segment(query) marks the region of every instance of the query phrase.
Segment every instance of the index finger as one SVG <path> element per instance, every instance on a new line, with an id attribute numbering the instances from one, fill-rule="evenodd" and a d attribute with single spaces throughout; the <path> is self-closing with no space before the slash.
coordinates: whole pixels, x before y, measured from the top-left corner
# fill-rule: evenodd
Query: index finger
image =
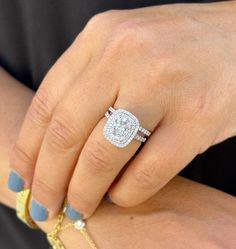
<path id="1" fill-rule="evenodd" d="M 10 166 L 12 170 L 9 176 L 8 182 L 8 186 L 12 191 L 17 192 L 30 187 L 32 180 L 35 165 L 38 153 L 40 149 L 46 129 L 51 119 L 52 114 L 55 107 L 66 91 L 74 82 L 75 77 L 83 71 L 90 59 L 90 52 L 85 42 L 82 42 L 83 37 L 79 36 L 78 37 L 66 52 L 60 57 L 44 79 L 34 98 L 33 99 L 25 118 L 18 138 L 13 148 L 10 159 Z"/>

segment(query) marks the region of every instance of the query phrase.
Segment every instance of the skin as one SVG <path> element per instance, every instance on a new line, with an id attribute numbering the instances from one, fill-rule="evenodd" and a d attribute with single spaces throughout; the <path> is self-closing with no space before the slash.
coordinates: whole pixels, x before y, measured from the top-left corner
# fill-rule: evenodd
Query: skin
<path id="1" fill-rule="evenodd" d="M 32 187 L 32 196 L 47 208 L 51 219 L 57 214 L 66 195 L 70 204 L 86 218 L 92 215 L 107 191 L 113 202 L 121 207 L 130 207 L 143 203 L 153 196 L 196 156 L 215 144 L 236 135 L 236 15 L 236 2 L 228 2 L 208 4 L 188 4 L 152 7 L 132 10 L 110 11 L 97 15 L 91 19 L 73 43 L 49 71 L 36 94 L 28 111 L 11 156 L 10 166 L 24 178 L 25 187 Z M 140 152 L 134 156 L 140 146 L 140 142 L 134 141 L 123 149 L 117 148 L 109 143 L 103 136 L 103 128 L 106 121 L 104 114 L 110 106 L 127 109 L 138 117 L 142 125 L 153 133 Z"/>
<path id="2" fill-rule="evenodd" d="M 184 249 L 182 248 L 197 249 L 201 248 L 208 249 L 234 249 L 236 245 L 235 231 L 236 233 L 236 202 L 235 198 L 226 194 L 203 185 L 195 183 L 179 177 L 177 177 L 147 202 L 136 207 L 128 208 L 123 208 L 103 202 L 101 204 L 92 217 L 87 220 L 87 227 L 90 234 L 96 242 L 98 248 L 105 249 L 112 248 L 117 249 L 127 248 L 128 249 L 141 249 L 145 248 L 150 249 Z M 76 248 L 91 249 L 75 229 L 68 229 L 63 232 L 60 237 L 67 249 L 78 249 Z M 3 189 L 1 184 L 0 190 L 1 194 L 0 201 L 8 196 L 8 205 L 14 207 L 15 197 L 14 193 L 9 194 L 9 190 Z M 44 232 L 51 231 L 57 219 L 52 220 L 38 223 L 39 226 Z M 66 222 L 69 222 L 67 218 Z"/>
<path id="3" fill-rule="evenodd" d="M 125 248 L 130 249 L 141 249 L 145 248 L 149 249 L 153 248 L 158 249 L 180 249 L 184 248 L 195 249 L 203 248 L 206 249 L 228 249 L 235 248 L 236 242 L 236 198 L 219 191 L 200 184 L 178 177 L 177 177 L 164 188 L 147 202 L 136 207 L 130 208 L 123 208 L 103 202 L 91 218 L 87 220 L 88 228 L 90 233 L 95 240 L 99 248 L 106 249 L 110 248 L 119 249 Z M 9 171 L 9 154 L 15 141 L 24 117 L 25 113 L 29 106 L 34 93 L 14 79 L 0 68 L 0 132 L 1 136 L 0 145 L 0 203 L 15 208 L 15 202 L 16 194 L 8 190 L 6 184 Z M 85 249 L 89 249 L 86 243 L 76 230 L 72 229 L 68 229 L 62 233 L 61 238 L 67 249 L 76 249 L 79 247 Z M 44 231 L 51 231 L 56 221 L 55 219 L 38 223 L 39 227 Z"/>

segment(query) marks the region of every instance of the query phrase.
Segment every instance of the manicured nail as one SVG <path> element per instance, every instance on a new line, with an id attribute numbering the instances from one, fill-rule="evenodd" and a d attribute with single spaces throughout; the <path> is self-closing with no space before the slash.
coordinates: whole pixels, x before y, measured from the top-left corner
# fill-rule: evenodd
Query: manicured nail
<path id="1" fill-rule="evenodd" d="M 23 190 L 24 188 L 24 183 L 23 179 L 16 171 L 12 170 L 11 171 L 9 175 L 8 182 L 8 187 L 11 191 L 15 192 L 19 192 Z"/>
<path id="2" fill-rule="evenodd" d="M 39 202 L 34 199 L 33 198 L 31 205 L 30 212 L 30 216 L 31 216 L 33 220 L 38 221 L 43 221 L 47 220 L 48 216 L 48 210 Z"/>
<path id="3" fill-rule="evenodd" d="M 67 204 L 66 208 L 66 212 L 65 213 L 67 217 L 73 220 L 78 220 L 82 219 L 82 215 L 74 209 L 72 207 L 70 204 Z"/>

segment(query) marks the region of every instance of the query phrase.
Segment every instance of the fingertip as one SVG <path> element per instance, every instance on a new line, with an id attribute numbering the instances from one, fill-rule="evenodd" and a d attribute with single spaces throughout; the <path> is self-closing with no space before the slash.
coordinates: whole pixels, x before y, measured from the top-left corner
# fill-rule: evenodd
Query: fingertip
<path id="1" fill-rule="evenodd" d="M 101 200 L 96 201 L 92 200 L 89 199 L 89 195 L 81 190 L 75 191 L 74 191 L 73 188 L 69 189 L 67 199 L 66 210 L 65 212 L 68 218 L 73 219 L 78 218 L 87 219 L 92 216 L 99 204 Z"/>
<path id="2" fill-rule="evenodd" d="M 79 212 L 77 211 L 68 203 L 66 206 L 65 213 L 68 218 L 74 220 L 78 220 L 83 219 L 83 215 Z"/>
<path id="3" fill-rule="evenodd" d="M 13 170 L 11 170 L 9 174 L 8 181 L 8 189 L 9 189 L 14 192 L 22 192 L 20 191 L 24 190 L 25 183 L 23 178 L 17 171 Z"/>
<path id="4" fill-rule="evenodd" d="M 33 220 L 38 221 L 40 222 L 45 221 L 48 219 L 48 215 L 49 213 L 46 207 L 41 203 L 35 199 L 33 199 L 31 203 L 30 211 L 30 215 Z"/>

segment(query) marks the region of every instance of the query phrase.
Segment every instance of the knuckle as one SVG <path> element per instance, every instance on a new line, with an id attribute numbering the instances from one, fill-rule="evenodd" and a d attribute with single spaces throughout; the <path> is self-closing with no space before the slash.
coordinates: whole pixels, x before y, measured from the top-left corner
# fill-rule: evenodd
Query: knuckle
<path id="1" fill-rule="evenodd" d="M 61 113 L 55 115 L 55 117 L 53 117 L 52 121 L 48 129 L 47 135 L 47 139 L 50 145 L 54 147 L 54 149 L 59 150 L 57 149 L 61 150 L 76 149 L 77 145 L 78 145 L 77 140 L 77 134 L 75 126 L 73 124 L 72 118 L 67 114 L 64 113 L 66 112 L 59 112 Z"/>
<path id="2" fill-rule="evenodd" d="M 142 28 L 142 19 L 140 18 L 134 18 L 125 21 L 116 26 L 111 34 L 109 42 L 111 46 L 115 48 L 126 47 L 131 48 L 135 45 L 135 48 L 140 45 L 143 45 L 146 40 L 145 32 Z"/>
<path id="3" fill-rule="evenodd" d="M 49 94 L 46 90 L 40 89 L 39 89 L 32 101 L 32 103 L 29 109 L 29 112 L 28 112 L 30 119 L 34 121 L 37 125 L 43 125 L 43 126 L 49 122 L 50 120 L 51 115 L 52 111 L 52 105 Z"/>
<path id="4" fill-rule="evenodd" d="M 175 82 L 177 81 L 181 81 L 186 80 L 186 77 L 189 76 L 190 71 L 189 70 L 189 66 L 186 65 L 186 61 L 185 63 L 182 59 L 175 57 L 177 56 L 169 53 L 170 52 L 164 51 L 161 55 L 159 59 L 157 58 L 158 62 L 159 60 L 159 64 L 157 67 L 158 71 L 158 75 L 162 76 L 164 77 L 169 71 L 169 76 L 171 80 Z"/>
<path id="5" fill-rule="evenodd" d="M 150 64 L 149 71 L 152 77 L 153 87 L 157 87 L 155 88 L 162 91 L 167 90 L 169 94 L 170 92 L 171 94 L 172 89 L 176 87 L 180 84 L 182 84 L 191 80 L 193 76 L 193 73 L 191 68 L 186 64 L 187 63 L 180 58 L 179 57 L 178 59 L 176 55 L 170 53 L 164 49 L 160 54 L 159 58 L 157 57 L 153 58 L 152 64 L 151 62 Z"/>
<path id="6" fill-rule="evenodd" d="M 132 37 L 134 36 L 136 32 L 140 30 L 140 26 L 142 19 L 140 18 L 130 18 L 126 20 L 117 25 L 115 29 L 114 30 L 113 35 L 114 35 L 118 38 L 120 37 L 121 39 L 124 38 L 126 39 L 126 37 Z"/>
<path id="7" fill-rule="evenodd" d="M 94 34 L 97 34 L 98 27 L 103 30 L 106 30 L 111 24 L 111 18 L 113 18 L 115 11 L 116 10 L 107 10 L 109 11 L 102 12 L 97 14 L 90 18 L 90 19 L 85 26 L 85 27 L 82 32 L 83 34 L 84 35 L 90 37 L 94 37 Z"/>
<path id="8" fill-rule="evenodd" d="M 134 19 L 127 20 L 119 24 L 114 28 L 109 37 L 104 48 L 102 56 L 102 60 L 106 59 L 107 60 L 114 60 L 114 58 L 118 58 L 121 56 L 127 56 L 127 54 L 133 53 L 137 54 L 136 51 L 139 51 L 139 54 L 142 54 L 154 49 L 154 47 L 151 36 L 150 37 L 149 30 L 142 28 L 142 18 L 132 18 Z"/>
<path id="9" fill-rule="evenodd" d="M 116 10 L 109 10 L 107 11 L 106 11 L 96 14 L 92 17 L 90 19 L 85 27 L 86 30 L 88 30 L 92 29 L 93 31 L 98 29 L 96 28 L 99 27 L 101 28 L 104 25 L 108 25 L 111 21 L 112 16 L 113 16 L 118 12 L 120 11 Z"/>
<path id="10" fill-rule="evenodd" d="M 33 157 L 28 153 L 27 153 L 23 147 L 18 144 L 20 143 L 16 143 L 13 147 L 12 152 L 13 161 L 19 161 L 23 164 L 28 166 L 29 165 L 32 163 L 33 159 Z"/>
<path id="11" fill-rule="evenodd" d="M 93 141 L 88 144 L 85 149 L 84 154 L 85 159 L 88 164 L 89 169 L 91 172 L 91 173 L 96 175 L 102 173 L 107 172 L 107 173 L 113 170 L 112 165 L 110 159 L 110 155 L 109 157 L 108 152 L 104 145 L 102 145 L 102 143 L 97 141 Z"/>
<path id="12" fill-rule="evenodd" d="M 42 195 L 45 200 L 45 197 L 50 196 L 54 197 L 63 194 L 61 193 L 65 193 L 66 190 L 61 187 L 63 186 L 60 186 L 56 188 L 50 185 L 49 181 L 46 181 L 38 177 L 35 177 L 33 181 L 33 189 L 34 195 L 36 195 L 38 196 L 42 194 Z"/>
<path id="13" fill-rule="evenodd" d="M 162 179 L 161 181 L 159 176 L 158 178 L 156 172 L 155 174 L 155 169 L 151 169 L 153 168 L 149 166 L 148 170 L 147 168 L 143 169 L 144 168 L 139 168 L 135 170 L 133 175 L 134 177 L 134 179 L 139 186 L 144 189 L 151 190 L 155 189 L 162 183 Z"/>
<path id="14" fill-rule="evenodd" d="M 94 14 L 96 15 L 92 16 L 85 27 L 85 29 L 92 29 L 90 28 L 94 29 L 95 27 L 95 29 L 99 26 L 96 26 L 104 22 L 104 18 L 105 16 L 103 12 L 102 13 Z"/>

